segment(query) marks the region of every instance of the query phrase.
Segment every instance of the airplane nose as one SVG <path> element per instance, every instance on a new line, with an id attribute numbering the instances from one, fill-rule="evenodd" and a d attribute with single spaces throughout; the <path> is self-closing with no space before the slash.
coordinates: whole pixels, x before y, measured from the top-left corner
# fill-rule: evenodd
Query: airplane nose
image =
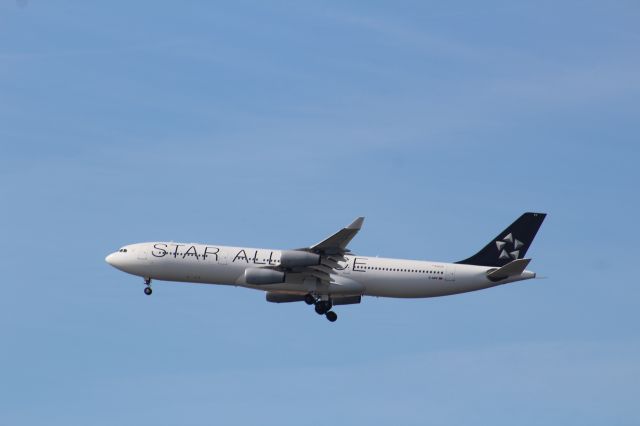
<path id="1" fill-rule="evenodd" d="M 110 253 L 105 259 L 106 262 L 111 265 L 114 266 L 115 257 L 115 253 Z"/>

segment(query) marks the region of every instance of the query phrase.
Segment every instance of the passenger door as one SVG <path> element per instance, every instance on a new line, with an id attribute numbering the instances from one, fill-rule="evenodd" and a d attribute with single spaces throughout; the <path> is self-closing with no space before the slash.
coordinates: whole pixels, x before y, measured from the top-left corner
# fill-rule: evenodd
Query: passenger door
<path id="1" fill-rule="evenodd" d="M 136 250 L 136 256 L 138 260 L 147 262 L 148 260 L 148 253 L 146 248 L 144 247 L 136 247 L 135 252 Z"/>
<path id="2" fill-rule="evenodd" d="M 454 264 L 446 264 L 445 267 L 445 281 L 455 281 L 455 269 L 456 265 Z"/>

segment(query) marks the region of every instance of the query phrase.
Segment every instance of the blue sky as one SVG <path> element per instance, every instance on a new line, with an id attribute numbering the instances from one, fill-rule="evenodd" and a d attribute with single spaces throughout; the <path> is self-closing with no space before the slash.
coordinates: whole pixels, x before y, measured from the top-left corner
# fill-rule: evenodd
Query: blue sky
<path id="1" fill-rule="evenodd" d="M 639 283 L 632 270 L 637 263 L 640 108 L 639 5 L 630 1 L 506 2 L 304 2 L 17 2 L 5 0 L 0 3 L 0 220 L 4 242 L 0 307 L 0 425 L 144 425 L 349 424 L 638 425 L 640 385 Z M 549 278 L 444 298 L 416 300 L 367 299 L 360 305 L 339 308 L 340 321 L 332 325 L 301 304 L 268 305 L 262 293 L 237 288 L 156 283 L 153 297 L 144 296 L 140 280 L 109 267 L 103 257 L 128 242 L 167 240 L 286 248 L 311 245 L 362 214 L 368 219 L 351 246 L 355 252 L 370 255 L 456 261 L 473 253 L 525 210 L 550 213 L 530 252 L 533 270 Z"/>

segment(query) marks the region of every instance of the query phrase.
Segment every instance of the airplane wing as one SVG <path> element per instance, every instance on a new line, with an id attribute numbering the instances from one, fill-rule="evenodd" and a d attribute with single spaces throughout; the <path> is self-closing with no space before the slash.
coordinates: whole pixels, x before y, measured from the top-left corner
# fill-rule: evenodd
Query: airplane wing
<path id="1" fill-rule="evenodd" d="M 361 228 L 364 221 L 364 217 L 358 217 L 352 223 L 320 242 L 308 248 L 300 249 L 320 255 L 320 264 L 306 267 L 297 272 L 307 275 L 310 275 L 324 282 L 331 282 L 330 275 L 337 269 L 343 269 L 345 266 L 338 263 L 347 259 L 343 256 L 351 251 L 346 248 L 349 243 L 355 236 Z"/>
<path id="2" fill-rule="evenodd" d="M 358 284 L 352 280 L 339 279 L 336 275 L 336 271 L 344 270 L 349 267 L 346 256 L 350 251 L 347 246 L 361 228 L 365 217 L 358 217 L 349 225 L 313 246 L 282 251 L 280 264 L 276 265 L 263 266 L 264 269 L 271 269 L 298 276 L 293 282 L 304 283 L 309 278 L 317 280 L 314 293 L 327 293 L 331 285 L 342 287 L 342 296 L 336 294 L 333 299 L 335 304 L 347 304 L 360 303 L 361 297 L 350 294 L 351 284 Z M 300 295 L 297 290 L 293 290 L 293 297 L 290 292 L 272 292 L 271 296 L 267 296 L 267 300 L 280 303 L 304 300 L 304 295 Z M 304 287 L 300 289 L 307 294 L 309 290 Z M 288 261 L 284 261 L 286 255 Z"/>
<path id="3" fill-rule="evenodd" d="M 355 236 L 361 228 L 364 221 L 364 217 L 357 217 L 351 224 L 335 233 L 322 241 L 308 248 L 307 250 L 322 255 L 343 255 L 351 251 L 346 248 L 349 243 Z"/>

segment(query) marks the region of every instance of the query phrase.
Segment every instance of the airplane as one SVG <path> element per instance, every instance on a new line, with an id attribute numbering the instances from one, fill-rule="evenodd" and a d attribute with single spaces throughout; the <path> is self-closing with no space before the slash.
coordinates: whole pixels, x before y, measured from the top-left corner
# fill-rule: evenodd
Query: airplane
<path id="1" fill-rule="evenodd" d="M 364 217 L 359 217 L 346 227 L 311 247 L 285 250 L 167 242 L 152 242 L 127 245 L 106 257 L 106 262 L 119 270 L 144 278 L 144 294 L 152 295 L 152 280 L 230 285 L 265 291 L 267 301 L 275 303 L 302 302 L 314 306 L 315 312 L 333 322 L 338 319 L 333 306 L 360 303 L 363 296 L 399 298 L 422 298 L 444 296 L 479 290 L 536 277 L 536 273 L 525 269 L 532 259 L 524 258 L 547 214 L 527 212 L 521 216 L 472 257 L 454 263 L 361 256 L 353 253 L 346 247 L 363 226 Z"/>

